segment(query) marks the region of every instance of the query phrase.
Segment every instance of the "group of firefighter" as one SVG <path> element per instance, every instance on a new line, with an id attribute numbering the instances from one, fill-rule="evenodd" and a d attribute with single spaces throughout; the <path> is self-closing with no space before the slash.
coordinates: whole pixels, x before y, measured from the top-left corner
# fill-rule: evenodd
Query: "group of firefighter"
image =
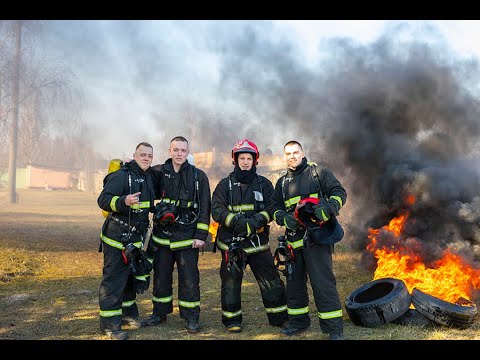
<path id="1" fill-rule="evenodd" d="M 167 315 L 173 312 L 173 273 L 175 264 L 178 272 L 178 309 L 188 332 L 194 334 L 200 332 L 200 274 L 198 266 L 199 252 L 206 245 L 211 217 L 219 224 L 213 250 L 221 253 L 220 277 L 221 281 L 221 320 L 228 332 L 237 333 L 242 331 L 242 315 L 241 288 L 246 266 L 250 268 L 258 284 L 269 325 L 281 328 L 280 333 L 286 336 L 298 335 L 310 327 L 310 313 L 307 281 L 310 281 L 321 331 L 332 340 L 344 340 L 342 309 L 332 265 L 333 245 L 343 238 L 343 230 L 336 217 L 346 201 L 346 191 L 332 171 L 313 162 L 308 162 L 301 144 L 297 141 L 288 141 L 283 149 L 287 172 L 277 180 L 275 187 L 269 179 L 257 173 L 259 151 L 255 143 L 247 139 L 240 140 L 234 145 L 231 153 L 234 170 L 218 183 L 212 195 L 207 175 L 188 161 L 189 144 L 186 138 L 177 135 L 170 141 L 169 158 L 162 164 L 151 166 L 153 158 L 153 147 L 145 141 L 137 145 L 131 161 L 119 163 L 116 171 L 109 171 L 103 182 L 104 187 L 97 201 L 106 216 L 100 235 L 100 250 L 104 257 L 103 274 L 99 289 L 100 331 L 113 339 L 124 340 L 129 337 L 125 329 L 159 325 L 167 321 Z M 140 322 L 136 296 L 148 290 L 151 281 L 153 283 L 152 296 L 153 310 L 150 317 Z M 285 236 L 279 236 L 273 250 L 270 240 L 270 225 L 271 220 L 285 228 Z M 285 275 L 285 286 L 281 274 Z"/>

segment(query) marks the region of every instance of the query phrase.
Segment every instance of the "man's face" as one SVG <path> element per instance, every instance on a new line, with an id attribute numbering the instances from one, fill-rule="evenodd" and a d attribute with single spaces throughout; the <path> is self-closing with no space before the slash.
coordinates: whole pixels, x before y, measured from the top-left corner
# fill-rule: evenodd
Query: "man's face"
<path id="1" fill-rule="evenodd" d="M 146 147 L 148 146 L 141 145 L 135 152 L 133 156 L 134 159 L 139 166 L 143 171 L 146 171 L 150 166 L 152 162 L 153 158 L 153 149 L 150 147 Z"/>
<path id="2" fill-rule="evenodd" d="M 299 145 L 297 144 L 293 144 L 291 145 L 287 145 L 284 149 L 284 158 L 286 162 L 288 167 L 293 170 L 300 164 L 305 155 L 303 151 Z"/>
<path id="3" fill-rule="evenodd" d="M 243 170 L 249 170 L 252 168 L 253 164 L 253 158 L 252 154 L 248 153 L 240 153 L 238 157 L 238 164 L 240 169 Z"/>
<path id="4" fill-rule="evenodd" d="M 181 165 L 185 162 L 188 154 L 189 154 L 188 143 L 183 141 L 176 141 L 176 140 L 171 142 L 169 150 L 169 154 L 172 159 L 173 163 L 180 166 Z"/>

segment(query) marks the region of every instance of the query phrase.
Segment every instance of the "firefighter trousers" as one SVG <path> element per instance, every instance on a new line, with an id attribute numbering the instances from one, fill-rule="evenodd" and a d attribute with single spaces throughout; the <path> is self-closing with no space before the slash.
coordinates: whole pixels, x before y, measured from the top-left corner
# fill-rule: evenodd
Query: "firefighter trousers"
<path id="1" fill-rule="evenodd" d="M 172 251 L 170 248 L 159 246 L 154 256 L 153 269 L 153 314 L 160 316 L 165 316 L 173 311 L 173 272 L 175 263 L 178 271 L 178 304 L 181 318 L 187 320 L 192 320 L 198 322 L 200 313 L 200 280 L 198 266 L 199 248 L 189 248 Z"/>
<path id="2" fill-rule="evenodd" d="M 281 326 L 288 319 L 286 303 L 285 286 L 281 279 L 278 271 L 274 265 L 273 258 L 270 249 L 247 255 L 247 263 L 250 267 L 258 284 L 267 316 L 270 325 L 277 326 Z M 222 322 L 225 326 L 242 323 L 241 296 L 241 287 L 243 278 L 243 274 L 236 273 L 232 274 L 227 268 L 224 251 L 222 251 L 222 259 L 220 268 L 221 288 Z"/>
<path id="3" fill-rule="evenodd" d="M 333 245 L 317 245 L 306 244 L 305 248 L 295 250 L 295 255 L 294 270 L 291 279 L 287 279 L 286 289 L 288 306 L 289 322 L 290 327 L 304 328 L 310 326 L 309 306 L 309 302 L 307 286 L 307 278 L 309 277 L 315 303 L 320 326 L 322 333 L 329 334 L 343 333 L 343 328 L 342 307 L 336 285 L 336 280 L 333 271 L 333 263 L 332 259 Z"/>
<path id="4" fill-rule="evenodd" d="M 104 257 L 103 274 L 99 289 L 100 325 L 100 330 L 121 330 L 122 316 L 130 316 L 137 319 L 139 315 L 136 301 L 136 293 L 133 287 L 133 277 L 129 265 L 125 265 L 122 255 L 122 250 L 103 243 L 102 245 Z"/>

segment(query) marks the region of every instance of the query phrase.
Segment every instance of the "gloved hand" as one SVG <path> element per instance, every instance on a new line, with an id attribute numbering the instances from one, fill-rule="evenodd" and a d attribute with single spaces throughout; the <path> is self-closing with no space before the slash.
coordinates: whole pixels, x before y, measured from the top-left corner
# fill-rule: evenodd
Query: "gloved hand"
<path id="1" fill-rule="evenodd" d="M 234 228 L 241 223 L 243 223 L 245 220 L 245 215 L 242 213 L 236 213 L 235 215 L 230 222 L 230 227 L 233 228 Z"/>
<path id="2" fill-rule="evenodd" d="M 137 276 L 133 278 L 133 287 L 134 289 L 137 294 L 141 294 L 145 293 L 148 289 L 149 285 L 149 277 L 151 276 L 148 276 L 148 281 L 146 276 Z"/>
<path id="3" fill-rule="evenodd" d="M 299 228 L 301 225 L 294 216 L 294 215 L 290 213 L 286 213 L 284 217 L 284 226 L 291 230 L 295 230 Z"/>
<path id="4" fill-rule="evenodd" d="M 237 222 L 234 228 L 234 233 L 238 236 L 240 236 L 245 237 L 249 235 L 248 232 L 249 232 L 247 227 L 248 221 L 249 220 L 244 217 L 242 219 Z"/>
<path id="5" fill-rule="evenodd" d="M 313 208 L 315 216 L 320 220 L 325 221 L 329 220 L 333 217 L 338 215 L 340 206 L 338 202 L 336 200 L 332 199 L 326 200 L 322 199 L 319 205 L 314 205 Z"/>

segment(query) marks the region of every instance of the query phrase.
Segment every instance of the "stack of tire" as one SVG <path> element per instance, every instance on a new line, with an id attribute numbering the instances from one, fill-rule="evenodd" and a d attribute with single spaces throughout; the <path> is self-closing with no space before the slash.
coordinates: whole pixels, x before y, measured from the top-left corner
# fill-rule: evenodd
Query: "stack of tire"
<path id="1" fill-rule="evenodd" d="M 350 318 L 355 325 L 370 328 L 391 322 L 404 325 L 432 325 L 437 324 L 462 329 L 466 329 L 474 323 L 477 313 L 477 306 L 471 301 L 455 304 L 444 301 L 414 288 L 410 295 L 405 283 L 401 280 L 393 278 L 381 278 L 368 283 L 360 287 L 351 293 L 345 301 L 345 307 Z M 412 303 L 415 309 L 410 309 Z"/>

